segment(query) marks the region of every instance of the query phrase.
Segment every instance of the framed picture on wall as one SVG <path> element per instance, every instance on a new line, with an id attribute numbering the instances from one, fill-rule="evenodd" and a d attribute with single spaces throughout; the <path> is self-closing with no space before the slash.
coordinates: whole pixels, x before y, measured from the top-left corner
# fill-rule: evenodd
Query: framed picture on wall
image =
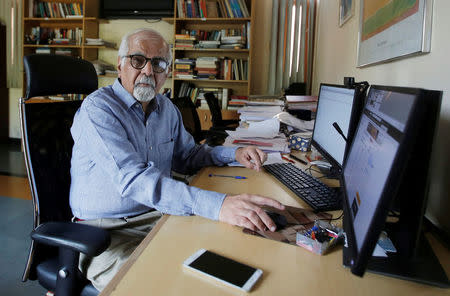
<path id="1" fill-rule="evenodd" d="M 431 43 L 431 35 L 433 0 L 360 0 L 360 22 L 358 44 L 358 67 L 385 62 L 422 53 L 426 53 L 430 51 Z"/>
<path id="2" fill-rule="evenodd" d="M 347 21 L 354 15 L 354 3 L 353 5 L 354 0 L 339 0 L 339 26 L 341 26 Z"/>

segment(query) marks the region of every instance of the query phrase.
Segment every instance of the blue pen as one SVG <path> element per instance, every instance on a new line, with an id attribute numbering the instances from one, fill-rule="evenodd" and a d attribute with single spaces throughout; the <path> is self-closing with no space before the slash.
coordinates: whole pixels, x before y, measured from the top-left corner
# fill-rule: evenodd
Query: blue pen
<path id="1" fill-rule="evenodd" d="M 243 176 L 235 176 L 227 175 L 213 174 L 209 174 L 209 177 L 227 177 L 237 179 L 247 179 L 247 177 Z"/>

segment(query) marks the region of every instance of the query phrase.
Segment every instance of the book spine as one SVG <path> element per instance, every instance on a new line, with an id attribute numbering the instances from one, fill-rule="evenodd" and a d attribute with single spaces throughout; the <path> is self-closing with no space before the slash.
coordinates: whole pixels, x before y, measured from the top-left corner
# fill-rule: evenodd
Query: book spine
<path id="1" fill-rule="evenodd" d="M 230 18 L 234 18 L 236 16 L 233 13 L 229 0 L 223 0 L 227 11 L 227 13 Z"/>
<path id="2" fill-rule="evenodd" d="M 223 88 L 222 91 L 222 110 L 226 110 L 228 106 L 229 93 L 228 88 Z"/>

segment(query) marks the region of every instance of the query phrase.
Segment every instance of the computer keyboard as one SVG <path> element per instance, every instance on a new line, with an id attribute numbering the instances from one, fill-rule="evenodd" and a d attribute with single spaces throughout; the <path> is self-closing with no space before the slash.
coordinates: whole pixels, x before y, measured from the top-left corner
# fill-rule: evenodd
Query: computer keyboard
<path id="1" fill-rule="evenodd" d="M 315 210 L 318 211 L 325 211 L 342 209 L 342 202 L 340 193 L 338 188 L 330 188 L 316 178 L 306 173 L 302 170 L 291 163 L 277 163 L 263 166 L 266 170 L 280 181 Z"/>

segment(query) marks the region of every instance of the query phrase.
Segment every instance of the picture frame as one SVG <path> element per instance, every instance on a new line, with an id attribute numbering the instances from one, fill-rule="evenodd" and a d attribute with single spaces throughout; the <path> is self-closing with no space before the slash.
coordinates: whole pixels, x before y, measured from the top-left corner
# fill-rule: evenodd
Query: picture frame
<path id="1" fill-rule="evenodd" d="M 354 0 L 339 0 L 339 25 L 340 27 L 344 25 L 354 14 Z"/>
<path id="2" fill-rule="evenodd" d="M 393 61 L 394 60 L 411 56 L 430 52 L 431 48 L 431 32 L 432 22 L 433 0 L 393 0 L 389 1 L 385 0 L 360 0 L 360 15 L 358 43 L 357 66 L 360 67 Z"/>

